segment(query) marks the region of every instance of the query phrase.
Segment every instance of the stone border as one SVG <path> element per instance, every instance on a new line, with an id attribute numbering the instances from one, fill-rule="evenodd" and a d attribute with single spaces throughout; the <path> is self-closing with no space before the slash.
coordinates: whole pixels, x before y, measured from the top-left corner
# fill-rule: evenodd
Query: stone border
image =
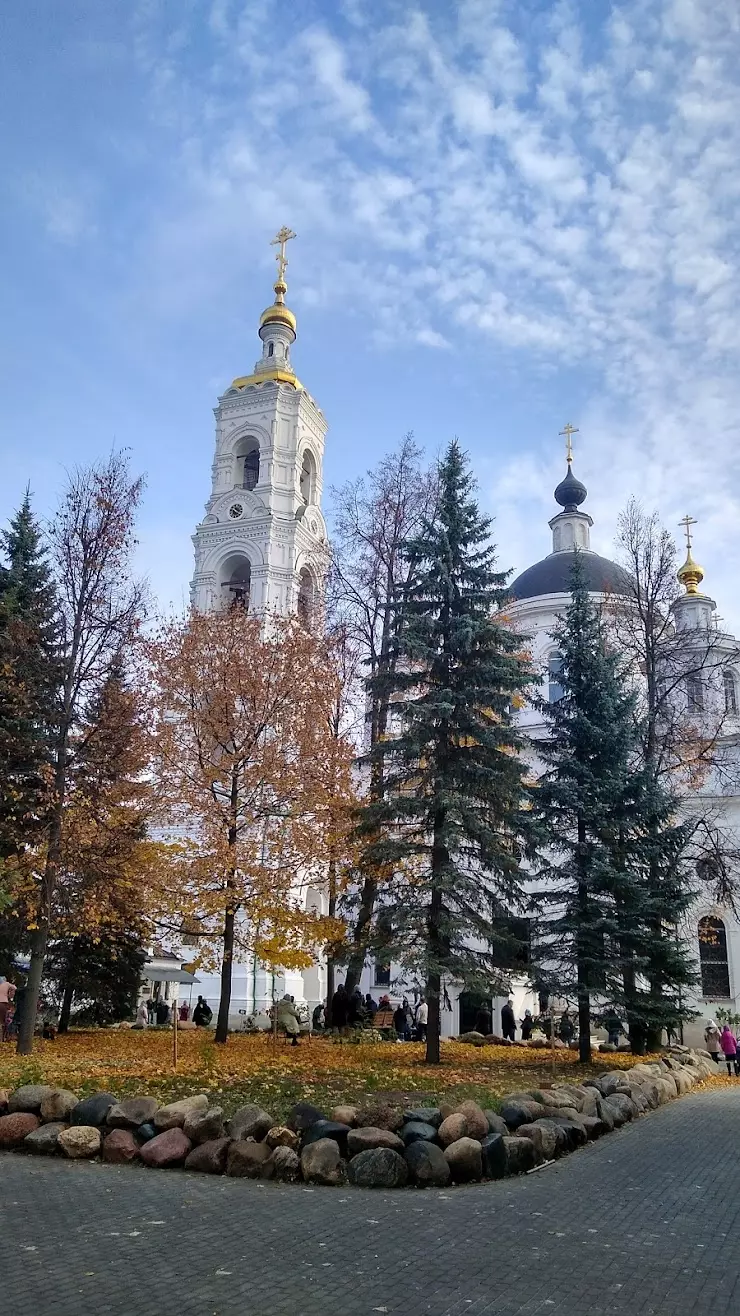
<path id="1" fill-rule="evenodd" d="M 639 1062 L 628 1069 L 613 1070 L 577 1085 L 558 1080 L 549 1087 L 511 1093 L 501 1099 L 500 1111 L 484 1110 L 471 1100 L 454 1108 L 448 1106 L 407 1109 L 381 1102 L 362 1107 L 338 1106 L 328 1116 L 310 1103 L 296 1103 L 283 1126 L 257 1105 L 242 1106 L 226 1122 L 221 1108 L 209 1106 L 208 1094 L 198 1094 L 164 1106 L 148 1095 L 120 1101 L 104 1091 L 81 1101 L 70 1091 L 45 1085 L 25 1085 L 0 1099 L 0 1148 L 89 1160 L 96 1157 L 113 1164 L 140 1162 L 151 1168 L 183 1168 L 204 1173 L 290 1182 L 384 1188 L 440 1186 L 497 1179 L 533 1170 L 687 1092 L 717 1071 L 707 1052 L 675 1047 L 658 1062 Z"/>

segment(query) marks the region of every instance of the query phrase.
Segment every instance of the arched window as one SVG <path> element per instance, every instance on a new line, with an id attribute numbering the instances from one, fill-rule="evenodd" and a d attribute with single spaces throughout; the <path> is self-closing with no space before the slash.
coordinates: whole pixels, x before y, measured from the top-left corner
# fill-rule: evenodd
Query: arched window
<path id="1" fill-rule="evenodd" d="M 313 611 L 315 600 L 315 594 L 314 581 L 310 571 L 305 567 L 300 571 L 297 611 L 300 619 L 306 621 L 310 620 Z"/>
<path id="2" fill-rule="evenodd" d="M 704 707 L 703 687 L 701 679 L 697 674 L 691 674 L 686 679 L 687 708 L 690 713 L 699 713 L 703 711 Z"/>
<path id="3" fill-rule="evenodd" d="M 274 355 L 274 342 L 271 341 L 268 346 L 268 356 L 271 357 Z"/>
<path id="4" fill-rule="evenodd" d="M 730 986 L 725 925 L 722 920 L 712 917 L 704 917 L 699 921 L 698 929 L 702 994 L 704 998 L 723 1000 L 730 998 Z"/>
<path id="5" fill-rule="evenodd" d="M 303 455 L 300 477 L 300 493 L 304 503 L 308 505 L 315 502 L 316 486 L 316 467 L 312 452 L 307 449 Z"/>
<path id="6" fill-rule="evenodd" d="M 563 661 L 562 657 L 559 653 L 555 652 L 549 656 L 548 665 L 548 702 L 553 703 L 558 701 L 564 696 L 564 689 L 562 685 L 562 677 Z"/>
<path id="7" fill-rule="evenodd" d="M 247 610 L 249 606 L 251 583 L 251 568 L 249 560 L 239 555 L 235 555 L 227 559 L 221 570 L 221 592 L 225 608 L 236 607 Z"/>
<path id="8" fill-rule="evenodd" d="M 259 449 L 252 449 L 244 456 L 243 477 L 243 487 L 248 490 L 253 490 L 258 482 L 259 478 Z"/>
<path id="9" fill-rule="evenodd" d="M 738 713 L 737 690 L 735 676 L 733 671 L 726 669 L 723 673 L 723 680 L 725 713 L 733 715 Z"/>

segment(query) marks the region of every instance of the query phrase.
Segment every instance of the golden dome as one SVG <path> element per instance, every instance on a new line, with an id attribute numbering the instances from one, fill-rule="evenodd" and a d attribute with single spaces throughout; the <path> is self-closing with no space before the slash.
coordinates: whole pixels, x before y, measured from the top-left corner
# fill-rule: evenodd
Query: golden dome
<path id="1" fill-rule="evenodd" d="M 265 310 L 260 317 L 260 327 L 272 322 L 278 322 L 286 324 L 296 333 L 296 316 L 282 303 L 277 302 Z"/>
<path id="2" fill-rule="evenodd" d="M 705 574 L 703 568 L 693 560 L 689 546 L 687 553 L 686 560 L 677 572 L 677 578 L 680 584 L 684 586 L 686 594 L 697 594 L 699 591 L 699 586 L 703 580 Z"/>

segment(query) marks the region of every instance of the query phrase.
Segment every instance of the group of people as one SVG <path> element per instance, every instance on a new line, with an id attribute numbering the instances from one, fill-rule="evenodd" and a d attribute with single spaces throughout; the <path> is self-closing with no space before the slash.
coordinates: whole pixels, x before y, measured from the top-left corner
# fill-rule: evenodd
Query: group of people
<path id="1" fill-rule="evenodd" d="M 359 987 L 349 994 L 342 982 L 332 995 L 328 1011 L 321 1002 L 315 1007 L 312 1017 L 312 1029 L 316 1032 L 331 1030 L 346 1032 L 351 1028 L 368 1026 L 376 1029 L 394 1031 L 398 1041 L 425 1041 L 428 1022 L 428 1004 L 422 995 L 413 1009 L 407 997 L 394 1007 L 388 994 L 382 995 L 377 1003 L 369 992 L 363 995 Z"/>
<path id="2" fill-rule="evenodd" d="M 178 1006 L 176 1002 L 170 1004 L 161 998 L 150 998 L 140 1001 L 137 1011 L 134 1029 L 141 1029 L 154 1026 L 162 1027 L 171 1025 L 174 1021 L 174 1011 L 177 1010 L 178 1020 L 181 1024 L 189 1021 L 191 1016 L 191 1007 L 185 1000 Z M 192 1021 L 196 1026 L 208 1027 L 212 1021 L 213 1015 L 211 1008 L 201 995 L 192 1011 Z"/>
<path id="3" fill-rule="evenodd" d="M 740 1034 L 736 1034 L 727 1022 L 721 1029 L 716 1020 L 710 1020 L 704 1032 L 706 1048 L 719 1066 L 723 1059 L 726 1063 L 728 1075 L 734 1075 L 740 1077 Z"/>

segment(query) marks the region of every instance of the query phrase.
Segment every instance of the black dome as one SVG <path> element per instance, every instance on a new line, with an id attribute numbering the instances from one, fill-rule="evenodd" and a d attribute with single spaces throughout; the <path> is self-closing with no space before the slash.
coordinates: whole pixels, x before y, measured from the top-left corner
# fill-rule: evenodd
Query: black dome
<path id="1" fill-rule="evenodd" d="M 527 569 L 518 576 L 509 588 L 510 596 L 516 600 L 528 599 L 548 594 L 569 593 L 575 550 L 567 550 L 553 553 Z M 593 592 L 625 595 L 631 590 L 628 574 L 617 564 L 592 552 L 580 549 L 579 551 L 588 589 Z"/>
<path id="2" fill-rule="evenodd" d="M 573 476 L 571 467 L 569 464 L 566 476 L 554 490 L 555 501 L 564 508 L 575 508 L 584 502 L 587 496 L 587 488 Z"/>

